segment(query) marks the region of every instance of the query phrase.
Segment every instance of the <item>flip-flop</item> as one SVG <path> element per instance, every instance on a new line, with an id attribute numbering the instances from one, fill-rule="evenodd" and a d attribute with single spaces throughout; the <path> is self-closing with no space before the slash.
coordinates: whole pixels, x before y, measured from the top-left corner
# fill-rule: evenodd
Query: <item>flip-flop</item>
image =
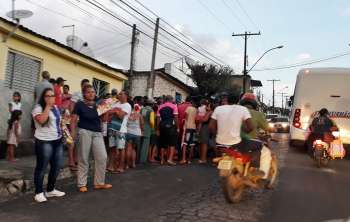
<path id="1" fill-rule="evenodd" d="M 171 166 L 176 166 L 176 163 L 171 161 L 167 161 L 167 164 Z"/>
<path id="2" fill-rule="evenodd" d="M 198 160 L 198 163 L 201 164 L 206 164 L 208 162 L 206 161 Z"/>
<path id="3" fill-rule="evenodd" d="M 117 174 L 124 173 L 124 170 L 118 169 L 112 172 L 113 174 Z"/>
<path id="4" fill-rule="evenodd" d="M 113 173 L 114 171 L 114 169 L 107 168 L 106 171 L 106 172 Z"/>

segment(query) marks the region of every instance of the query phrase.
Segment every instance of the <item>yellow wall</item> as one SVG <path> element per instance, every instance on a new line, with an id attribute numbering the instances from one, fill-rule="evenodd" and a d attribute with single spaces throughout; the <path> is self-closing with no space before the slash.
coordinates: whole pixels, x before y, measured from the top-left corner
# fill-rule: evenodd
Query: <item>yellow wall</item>
<path id="1" fill-rule="evenodd" d="M 66 84 L 69 84 L 72 92 L 80 90 L 80 81 L 85 78 L 89 79 L 90 81 L 94 78 L 110 83 L 110 89 L 113 88 L 121 89 L 123 85 L 123 81 L 128 78 L 123 74 L 107 68 L 95 62 L 71 52 L 70 51 L 45 40 L 41 39 L 17 29 L 16 35 L 10 38 L 6 43 L 0 42 L 0 79 L 5 80 L 5 75 L 7 54 L 8 50 L 12 50 L 34 57 L 42 62 L 42 70 L 48 70 L 53 78 L 62 77 L 67 80 Z M 7 25 L 0 22 L 0 32 L 3 36 L 6 31 Z"/>

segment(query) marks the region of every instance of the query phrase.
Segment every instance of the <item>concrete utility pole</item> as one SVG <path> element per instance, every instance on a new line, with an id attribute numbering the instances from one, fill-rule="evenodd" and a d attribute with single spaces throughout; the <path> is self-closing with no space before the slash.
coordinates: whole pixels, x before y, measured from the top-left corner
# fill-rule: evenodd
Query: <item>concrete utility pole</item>
<path id="1" fill-rule="evenodd" d="M 133 25 L 132 33 L 131 50 L 130 67 L 129 79 L 129 83 L 128 87 L 129 91 L 132 91 L 132 86 L 134 75 L 134 70 L 135 58 L 135 54 L 136 36 L 136 24 Z"/>
<path id="2" fill-rule="evenodd" d="M 287 93 L 281 92 L 282 93 L 278 93 L 280 94 L 282 99 L 281 102 L 282 102 L 281 105 L 282 111 L 284 108 L 284 98 Z"/>
<path id="3" fill-rule="evenodd" d="M 261 33 L 254 33 L 246 32 L 243 34 L 233 34 L 232 36 L 236 37 L 237 36 L 244 36 L 245 43 L 244 48 L 244 59 L 243 76 L 243 93 L 247 92 L 246 91 L 246 80 L 248 72 L 247 71 L 247 41 L 249 36 L 257 35 L 261 35 Z"/>
<path id="4" fill-rule="evenodd" d="M 155 79 L 155 61 L 156 57 L 157 43 L 158 39 L 159 23 L 160 18 L 157 18 L 156 23 L 154 37 L 153 47 L 152 58 L 151 67 L 151 71 L 148 83 L 148 96 L 149 98 L 153 98 L 154 91 Z"/>
<path id="5" fill-rule="evenodd" d="M 272 101 L 273 113 L 275 113 L 275 82 L 277 82 L 281 80 L 273 79 L 271 80 L 266 80 L 272 82 L 273 86 L 273 94 Z"/>
<path id="6" fill-rule="evenodd" d="M 285 109 L 287 109 L 288 98 L 291 96 L 286 95 L 285 98 Z M 288 104 L 288 106 L 289 106 L 289 105 Z"/>

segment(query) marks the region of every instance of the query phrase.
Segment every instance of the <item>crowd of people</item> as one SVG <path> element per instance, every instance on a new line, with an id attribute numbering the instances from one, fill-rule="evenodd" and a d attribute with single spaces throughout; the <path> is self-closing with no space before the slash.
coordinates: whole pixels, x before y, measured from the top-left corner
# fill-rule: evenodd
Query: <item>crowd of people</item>
<path id="1" fill-rule="evenodd" d="M 228 96 L 224 96 L 219 103 L 211 101 L 189 97 L 182 103 L 176 104 L 172 96 L 168 95 L 153 99 L 140 96 L 130 97 L 127 91 L 123 90 L 119 92 L 115 89 L 105 95 L 97 97 L 94 88 L 86 78 L 81 81 L 81 91 L 71 94 L 70 89 L 63 78 L 51 79 L 49 72 L 45 71 L 42 74 L 42 81 L 36 85 L 34 98 L 35 103 L 32 111 L 36 158 L 37 162 L 34 175 L 35 191 L 34 199 L 38 202 L 46 202 L 47 198 L 65 196 L 64 192 L 55 189 L 56 179 L 64 163 L 63 151 L 66 146 L 68 157 L 68 165 L 72 171 L 76 171 L 77 177 L 77 187 L 79 192 L 88 192 L 88 185 L 87 181 L 90 162 L 90 154 L 92 150 L 94 165 L 94 171 L 93 189 L 111 189 L 112 185 L 105 182 L 106 173 L 119 174 L 145 163 L 174 166 L 178 164 L 184 165 L 192 163 L 194 158 L 198 157 L 198 165 L 207 163 L 208 151 L 213 156 L 219 155 L 216 147 L 217 143 L 226 144 L 241 144 L 242 152 L 260 152 L 259 144 L 251 142 L 241 142 L 240 132 L 243 120 L 250 120 L 251 116 L 247 109 L 241 106 L 234 107 L 238 119 L 226 117 L 232 116 L 232 102 Z M 8 161 L 15 161 L 14 150 L 20 140 L 21 128 L 20 122 L 21 116 L 21 96 L 17 91 L 13 96 L 13 100 L 9 105 L 10 116 L 8 130 Z M 49 164 L 50 168 L 47 188 L 45 193 L 43 186 L 44 175 Z M 101 106 L 108 100 L 109 109 L 101 112 Z"/>

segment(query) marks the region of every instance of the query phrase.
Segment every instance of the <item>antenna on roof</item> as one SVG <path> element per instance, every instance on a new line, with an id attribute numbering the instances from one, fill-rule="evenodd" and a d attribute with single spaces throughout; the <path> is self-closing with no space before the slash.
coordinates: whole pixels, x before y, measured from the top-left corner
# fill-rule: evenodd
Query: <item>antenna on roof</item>
<path id="1" fill-rule="evenodd" d="M 66 40 L 67 46 L 90 57 L 94 57 L 94 53 L 93 52 L 88 46 L 88 42 L 87 42 L 83 40 L 79 37 L 78 36 L 68 35 L 66 38 Z"/>
<path id="2" fill-rule="evenodd" d="M 20 24 L 20 19 L 28 18 L 32 16 L 33 14 L 33 12 L 29 10 L 15 10 L 15 0 L 12 0 L 12 10 L 6 14 L 7 17 L 12 18 L 12 20 L 16 21 L 16 25 L 13 30 L 9 33 L 8 34 L 8 35 L 3 38 L 3 42 L 6 42 L 15 32 L 18 28 Z"/>
<path id="3" fill-rule="evenodd" d="M 75 34 L 75 24 L 71 25 L 62 26 L 62 28 L 72 28 L 72 35 L 68 35 L 66 38 L 66 40 L 67 46 L 90 57 L 94 57 L 94 54 L 92 50 L 88 47 L 88 43 L 77 36 Z"/>

